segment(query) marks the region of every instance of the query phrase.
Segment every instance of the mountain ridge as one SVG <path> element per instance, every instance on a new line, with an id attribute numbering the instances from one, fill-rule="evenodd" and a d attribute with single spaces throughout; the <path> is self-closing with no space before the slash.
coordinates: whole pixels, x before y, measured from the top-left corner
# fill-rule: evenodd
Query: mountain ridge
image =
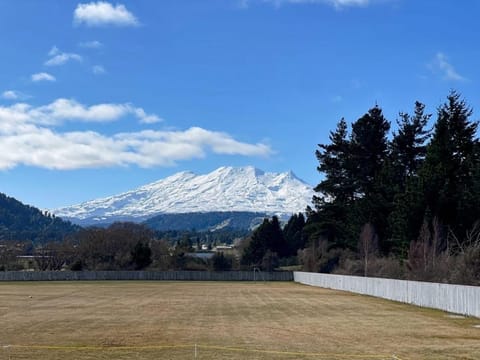
<path id="1" fill-rule="evenodd" d="M 57 216 L 68 219 L 74 222 L 78 221 L 95 223 L 116 221 L 122 219 L 141 221 L 160 214 L 169 214 L 234 211 L 274 214 L 291 214 L 301 212 L 309 205 L 313 194 L 312 187 L 300 179 L 291 171 L 280 173 L 265 172 L 252 166 L 240 167 L 231 167 L 223 166 L 207 174 L 198 175 L 189 171 L 183 171 L 123 193 L 52 210 Z"/>
<path id="2" fill-rule="evenodd" d="M 31 241 L 35 243 L 43 243 L 51 241 L 61 241 L 65 236 L 73 234 L 80 230 L 81 228 L 32 206 L 23 203 L 18 200 L 3 193 L 0 193 L 0 241 L 10 240 L 15 241 Z"/>

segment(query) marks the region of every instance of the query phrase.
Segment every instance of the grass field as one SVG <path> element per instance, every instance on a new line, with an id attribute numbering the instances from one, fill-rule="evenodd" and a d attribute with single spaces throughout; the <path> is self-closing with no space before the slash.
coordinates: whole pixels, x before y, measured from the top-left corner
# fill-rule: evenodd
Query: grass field
<path id="1" fill-rule="evenodd" d="M 474 327 L 480 320 L 471 318 L 454 318 L 440 311 L 429 310 L 373 298 L 289 283 L 152 282 L 25 282 L 21 283 L 0 283 L 0 359 L 195 359 L 195 344 L 197 344 L 197 359 L 396 359 L 434 359 L 480 359 L 480 328 Z"/>

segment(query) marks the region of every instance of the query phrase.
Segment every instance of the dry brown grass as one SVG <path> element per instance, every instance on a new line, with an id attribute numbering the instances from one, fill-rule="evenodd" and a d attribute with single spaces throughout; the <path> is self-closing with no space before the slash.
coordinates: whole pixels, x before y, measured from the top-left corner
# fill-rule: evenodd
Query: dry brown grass
<path id="1" fill-rule="evenodd" d="M 33 283 L 0 283 L 0 345 L 14 345 L 8 348 L 0 348 L 0 359 L 109 359 L 194 359 L 194 344 L 198 344 L 198 359 L 391 359 L 394 353 L 401 359 L 480 359 L 480 329 L 472 326 L 480 323 L 480 319 L 454 319 L 442 312 L 415 307 L 373 298 L 289 283 L 156 282 L 37 282 Z"/>

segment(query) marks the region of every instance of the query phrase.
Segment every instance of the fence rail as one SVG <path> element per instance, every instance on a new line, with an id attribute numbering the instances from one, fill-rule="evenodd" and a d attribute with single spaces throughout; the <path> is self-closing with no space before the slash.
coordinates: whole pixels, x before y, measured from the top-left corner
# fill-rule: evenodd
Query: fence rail
<path id="1" fill-rule="evenodd" d="M 355 293 L 369 295 L 381 298 L 392 300 L 424 307 L 432 308 L 469 316 L 480 317 L 480 287 L 434 283 L 377 278 L 324 274 L 301 272 L 294 272 L 294 281 L 299 283 L 326 288 L 347 291 Z"/>
<path id="2" fill-rule="evenodd" d="M 293 272 L 267 272 L 255 273 L 252 271 L 210 272 L 204 271 L 7 271 L 5 272 L 0 272 L 0 281 L 73 281 L 77 280 L 82 281 L 109 280 L 144 280 L 167 281 L 293 281 Z"/>

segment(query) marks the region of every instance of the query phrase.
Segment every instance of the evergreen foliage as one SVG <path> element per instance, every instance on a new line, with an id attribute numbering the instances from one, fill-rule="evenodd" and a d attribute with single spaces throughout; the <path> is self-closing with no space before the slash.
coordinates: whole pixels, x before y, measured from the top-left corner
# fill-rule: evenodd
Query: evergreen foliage
<path id="1" fill-rule="evenodd" d="M 297 251 L 304 248 L 306 244 L 306 239 L 304 234 L 303 229 L 305 225 L 305 218 L 303 214 L 299 213 L 300 214 L 295 214 L 290 218 L 288 222 L 283 229 L 283 233 L 286 243 L 287 248 L 284 253 L 289 256 L 295 256 L 297 253 Z"/>
<path id="2" fill-rule="evenodd" d="M 396 180 L 401 187 L 400 190 L 404 188 L 407 178 L 418 175 L 418 171 L 421 167 L 425 158 L 426 152 L 426 143 L 429 137 L 430 132 L 426 128 L 428 122 L 432 114 L 425 114 L 425 105 L 417 101 L 415 105 L 414 115 L 412 116 L 407 113 L 400 113 L 400 120 L 397 120 L 398 132 L 394 132 L 391 144 L 390 155 L 393 166 L 395 170 Z"/>
<path id="3" fill-rule="evenodd" d="M 434 217 L 438 217 L 441 224 L 448 227 L 458 235 L 463 235 L 478 219 L 480 207 L 478 205 L 478 194 L 474 185 L 476 181 L 475 176 L 479 162 L 478 150 L 479 144 L 476 134 L 478 122 L 471 120 L 472 111 L 457 92 L 451 92 L 446 103 L 438 108 L 438 118 L 436 122 L 432 139 L 427 149 L 427 154 L 422 174 L 425 193 L 426 206 Z"/>
<path id="4" fill-rule="evenodd" d="M 134 266 L 135 270 L 140 270 L 145 268 L 150 265 L 152 261 L 151 257 L 152 253 L 151 249 L 147 243 L 143 243 L 142 241 L 138 241 L 135 246 L 131 253 L 132 259 Z"/>
<path id="5" fill-rule="evenodd" d="M 390 124 L 384 117 L 380 107 L 376 106 L 367 112 L 367 113 L 352 124 L 352 132 L 350 144 L 351 161 L 353 169 L 352 174 L 355 187 L 355 198 L 369 196 L 374 190 L 376 180 L 380 174 L 386 159 L 388 143 L 387 140 L 387 134 L 390 128 Z"/>
<path id="6" fill-rule="evenodd" d="M 181 214 L 163 214 L 155 216 L 145 221 L 144 224 L 156 231 L 195 230 L 201 232 L 215 230 L 221 228 L 227 230 L 248 230 L 261 223 L 266 214 L 262 213 L 248 212 L 193 212 Z"/>
<path id="7" fill-rule="evenodd" d="M 221 253 L 217 253 L 212 257 L 211 262 L 212 260 L 212 266 L 214 271 L 229 271 L 232 269 L 233 265 L 233 259 L 231 256 L 227 256 L 222 253 L 224 252 L 219 252 Z"/>
<path id="8" fill-rule="evenodd" d="M 61 241 L 67 236 L 78 232 L 81 228 L 68 222 L 64 221 L 60 218 L 31 206 L 25 205 L 17 200 L 4 194 L 0 193 L 0 240 L 30 241 L 36 243 L 44 243 L 52 241 Z"/>
<path id="9" fill-rule="evenodd" d="M 253 233 L 251 237 L 248 245 L 244 250 L 242 257 L 242 265 L 262 266 L 262 261 L 267 254 L 270 259 L 275 253 L 275 256 L 284 257 L 288 255 L 289 250 L 277 217 L 273 216 L 271 220 L 267 218 L 264 221 Z"/>
<path id="10" fill-rule="evenodd" d="M 480 217 L 480 148 L 477 132 L 478 122 L 471 120 L 472 110 L 456 91 L 452 91 L 447 97 L 447 101 L 438 108 L 436 121 L 431 132 L 427 127 L 432 116 L 425 113 L 425 104 L 416 101 L 413 114 L 400 113 L 396 130 L 388 140 L 390 124 L 384 116 L 380 107 L 376 105 L 351 125 L 351 133 L 349 137 L 347 123 L 343 118 L 330 135 L 328 144 L 320 144 L 315 154 L 319 163 L 317 170 L 325 176 L 315 189 L 318 194 L 312 199 L 316 209 L 307 209 L 307 221 L 303 231 L 307 244 L 315 244 L 319 241 L 328 241 L 327 249 L 338 248 L 349 249 L 358 253 L 357 245 L 363 228 L 374 231 L 379 252 L 384 255 L 393 254 L 406 258 L 412 242 L 416 241 L 425 223 L 436 236 L 436 251 L 446 251 L 450 237 L 454 237 L 461 244 L 464 236 Z"/>
<path id="11" fill-rule="evenodd" d="M 314 190 L 322 194 L 322 196 L 314 196 L 312 201 L 317 212 L 307 209 L 309 226 L 308 230 L 311 236 L 321 236 L 327 238 L 331 242 L 339 244 L 343 244 L 346 239 L 346 225 L 347 208 L 354 203 L 355 187 L 353 174 L 354 168 L 351 143 L 348 139 L 347 122 L 343 119 L 341 119 L 335 131 L 330 133 L 330 144 L 319 144 L 315 154 L 319 163 L 317 170 L 325 175 L 324 180 L 317 185 Z"/>

